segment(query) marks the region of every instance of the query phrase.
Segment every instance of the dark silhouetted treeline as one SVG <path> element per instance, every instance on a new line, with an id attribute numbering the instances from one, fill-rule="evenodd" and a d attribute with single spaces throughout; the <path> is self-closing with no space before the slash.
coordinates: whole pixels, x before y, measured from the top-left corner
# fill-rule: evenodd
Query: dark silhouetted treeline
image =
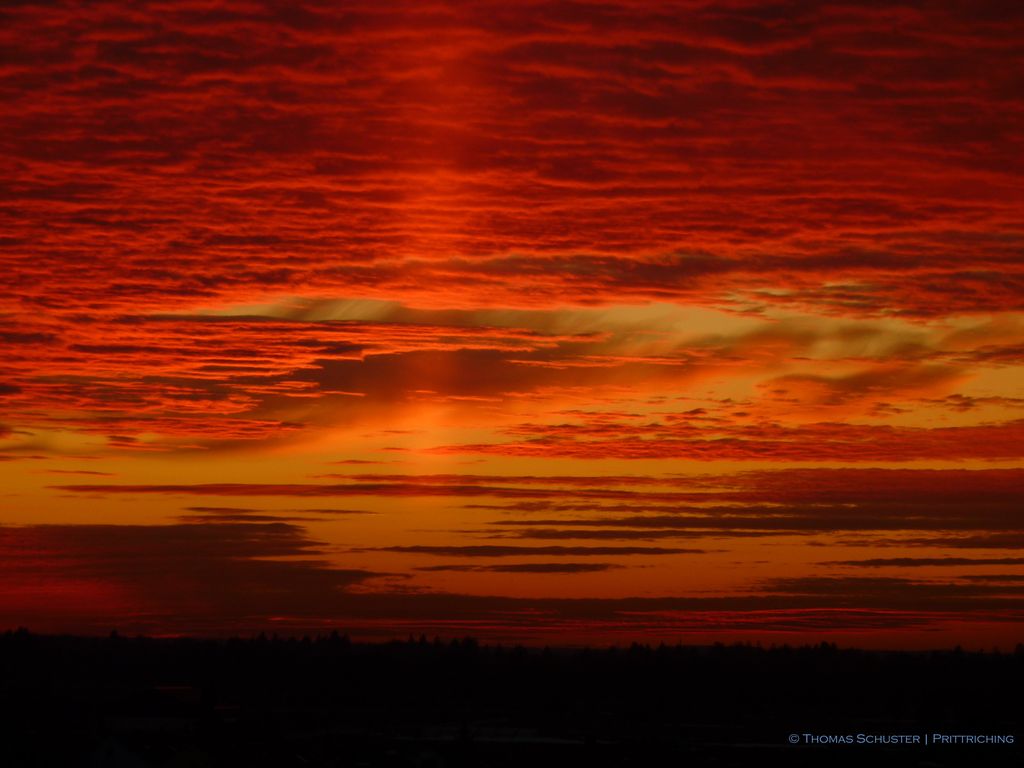
<path id="1" fill-rule="evenodd" d="M 21 630 L 0 635 L 0 766 L 342 766 L 444 768 L 451 766 L 584 766 L 797 765 L 1003 766 L 1023 764 L 1024 648 L 1009 654 L 954 651 L 921 653 L 844 650 L 825 644 L 816 647 L 672 646 L 569 650 L 481 646 L 471 639 L 445 642 L 423 638 L 382 644 L 355 644 L 344 636 L 215 640 L 38 636 Z M 802 743 L 804 734 L 901 734 L 1014 735 L 1015 744 L 953 745 L 816 745 Z"/>

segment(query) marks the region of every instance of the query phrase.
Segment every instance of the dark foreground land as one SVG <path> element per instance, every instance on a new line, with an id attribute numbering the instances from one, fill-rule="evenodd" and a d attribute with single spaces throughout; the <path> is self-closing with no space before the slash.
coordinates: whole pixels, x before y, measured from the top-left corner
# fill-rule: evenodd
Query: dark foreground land
<path id="1" fill-rule="evenodd" d="M 451 766 L 803 766 L 1007 766 L 1024 764 L 1024 649 L 1012 654 L 950 652 L 898 653 L 839 650 L 832 646 L 764 649 L 746 646 L 632 648 L 612 650 L 535 650 L 478 646 L 474 641 L 356 644 L 339 635 L 314 639 L 201 640 L 35 636 L 23 631 L 0 634 L 0 766 L 344 766 L 440 768 Z M 1012 737 L 1015 743 L 932 743 L 935 735 Z M 891 736 L 920 737 L 918 744 L 856 744 L 857 740 Z M 855 743 L 815 743 L 806 735 L 851 738 Z"/>

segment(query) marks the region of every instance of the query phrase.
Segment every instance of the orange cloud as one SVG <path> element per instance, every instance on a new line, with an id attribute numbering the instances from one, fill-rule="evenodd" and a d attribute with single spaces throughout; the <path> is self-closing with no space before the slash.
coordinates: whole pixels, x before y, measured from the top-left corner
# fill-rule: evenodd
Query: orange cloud
<path id="1" fill-rule="evenodd" d="M 0 360 L 0 461 L 11 519 L 31 524 L 1 528 L 4 620 L 90 630 L 121 615 L 146 631 L 197 631 L 342 619 L 395 629 L 408 623 L 539 637 L 581 626 L 588 637 L 681 632 L 899 632 L 1019 621 L 1016 580 L 935 576 L 963 560 L 1014 568 L 987 552 L 1020 548 L 1024 298 L 1021 9 L 987 2 L 880 8 L 877 3 L 649 2 L 451 2 L 133 3 L 7 3 L 0 11 Z M 305 507 L 311 499 L 359 497 L 358 509 Z M 216 500 L 257 496 L 267 504 L 223 507 Z M 877 579 L 849 578 L 851 567 L 880 568 Z M 388 474 L 325 471 L 388 464 Z"/>

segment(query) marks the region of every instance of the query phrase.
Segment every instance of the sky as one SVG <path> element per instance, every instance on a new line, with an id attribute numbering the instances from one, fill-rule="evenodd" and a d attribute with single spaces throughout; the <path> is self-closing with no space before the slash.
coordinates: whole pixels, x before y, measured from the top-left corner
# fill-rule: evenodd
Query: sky
<path id="1" fill-rule="evenodd" d="M 0 611 L 0 625 L 48 632 L 218 635 L 342 631 L 368 639 L 424 634 L 532 644 L 663 642 L 835 643 L 874 648 L 1013 647 L 1024 635 L 1024 5 L 986 0 L 929 3 L 723 2 L 288 2 L 5 2 L 0 10 Z"/>

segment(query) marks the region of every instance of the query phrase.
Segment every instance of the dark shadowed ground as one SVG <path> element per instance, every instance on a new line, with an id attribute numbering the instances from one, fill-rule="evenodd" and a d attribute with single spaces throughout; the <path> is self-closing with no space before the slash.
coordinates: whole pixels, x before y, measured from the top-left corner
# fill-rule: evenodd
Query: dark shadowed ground
<path id="1" fill-rule="evenodd" d="M 0 635 L 1 766 L 343 766 L 439 768 L 450 766 L 689 766 L 794 765 L 1006 766 L 1022 764 L 1024 647 L 1011 654 L 952 651 L 923 653 L 840 650 L 828 645 L 804 648 L 732 646 L 571 650 L 482 647 L 472 640 L 357 644 L 340 635 L 310 639 L 218 640 L 36 636 L 21 630 Z M 921 744 L 812 744 L 808 735 L 834 737 L 919 736 Z M 1013 737 L 1013 743 L 934 744 L 935 735 Z"/>

